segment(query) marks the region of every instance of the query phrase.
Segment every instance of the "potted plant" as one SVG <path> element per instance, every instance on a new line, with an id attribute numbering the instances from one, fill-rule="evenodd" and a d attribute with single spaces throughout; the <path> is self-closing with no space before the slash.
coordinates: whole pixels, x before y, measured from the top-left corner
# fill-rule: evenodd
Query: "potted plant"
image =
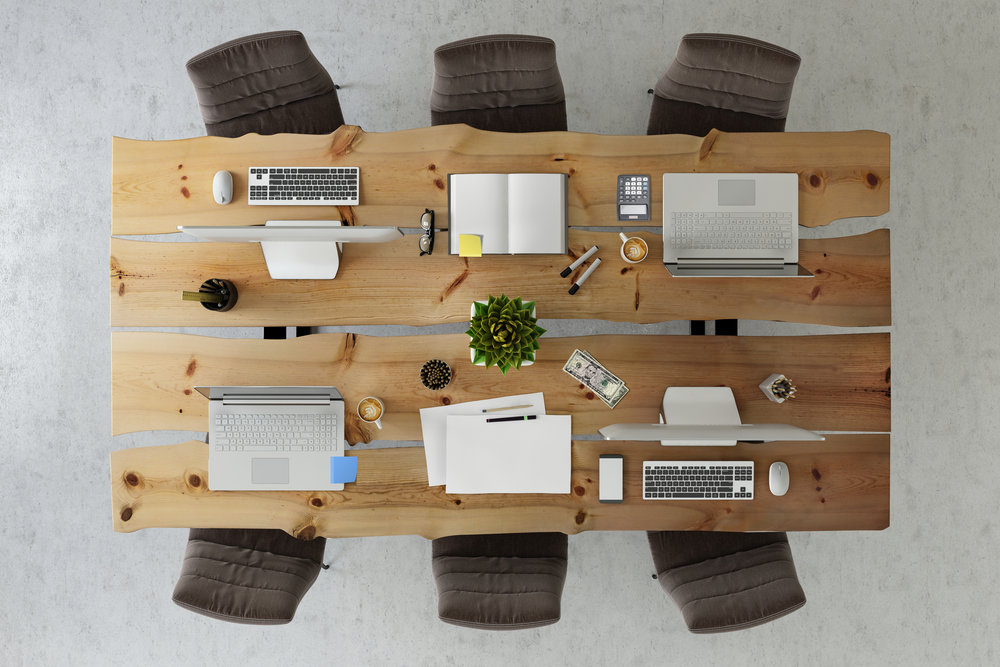
<path id="1" fill-rule="evenodd" d="M 510 300 L 504 294 L 499 297 L 490 296 L 488 302 L 474 302 L 469 329 L 465 332 L 470 336 L 470 345 L 473 363 L 488 366 L 496 365 L 504 375 L 510 367 L 520 369 L 522 365 L 533 363 L 535 350 L 539 349 L 538 339 L 546 330 L 536 325 L 537 319 L 534 315 L 534 301 L 523 304 L 520 298 Z"/>

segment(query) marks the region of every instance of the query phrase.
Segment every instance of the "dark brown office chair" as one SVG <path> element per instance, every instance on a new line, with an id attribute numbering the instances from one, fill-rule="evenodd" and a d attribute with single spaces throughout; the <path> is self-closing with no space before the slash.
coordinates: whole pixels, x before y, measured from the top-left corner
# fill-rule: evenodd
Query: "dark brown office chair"
<path id="1" fill-rule="evenodd" d="M 793 84 L 800 65 L 800 57 L 784 48 L 751 38 L 724 34 L 690 34 L 683 37 L 674 59 L 652 90 L 654 95 L 646 134 L 678 133 L 705 136 L 712 128 L 732 132 L 775 132 L 784 130 Z"/>
<path id="2" fill-rule="evenodd" d="M 174 602 L 187 609 L 217 619 L 246 624 L 283 624 L 291 621 L 299 603 L 314 582 L 321 568 L 326 538 L 317 538 L 310 541 L 299 540 L 280 530 L 191 529 L 180 576 L 173 593 Z"/>
<path id="3" fill-rule="evenodd" d="M 432 540 L 432 565 L 438 589 L 439 618 L 447 623 L 484 629 L 519 629 L 551 624 L 559 621 L 561 596 L 567 568 L 567 535 L 560 533 L 525 533 L 517 534 L 451 536 Z M 444 45 L 435 50 L 435 76 L 431 102 L 432 125 L 465 123 L 478 129 L 507 132 L 524 132 L 566 130 L 565 98 L 555 59 L 555 44 L 547 38 L 516 35 L 496 35 L 468 39 Z"/>
<path id="4" fill-rule="evenodd" d="M 697 531 L 663 531 L 647 533 L 660 583 L 680 607 L 690 631 L 701 633 L 735 630 L 764 623 L 802 607 L 806 599 L 798 582 L 786 533 L 720 533 Z M 784 130 L 794 80 L 800 64 L 799 56 L 783 48 L 752 38 L 721 34 L 692 34 L 684 36 L 674 59 L 656 85 L 646 134 L 681 133 L 704 137 L 712 128 L 733 132 L 776 132 Z M 715 332 L 736 334 L 736 320 L 719 320 Z M 692 322 L 692 332 L 704 332 L 704 322 Z"/>
<path id="5" fill-rule="evenodd" d="M 555 43 L 549 38 L 523 35 L 488 35 L 457 41 L 438 47 L 434 53 L 435 72 L 430 103 L 432 125 L 463 123 L 479 129 L 506 132 L 566 131 L 567 126 L 564 90 L 556 62 Z"/>
<path id="6" fill-rule="evenodd" d="M 344 124 L 335 84 L 328 73 L 313 55 L 302 33 L 295 31 L 279 31 L 253 35 L 230 41 L 199 54 L 186 62 L 187 71 L 195 87 L 207 133 L 212 136 L 238 137 L 248 133 L 271 134 L 283 133 L 328 134 Z"/>
<path id="7" fill-rule="evenodd" d="M 503 535 L 474 535 L 454 536 L 435 539 L 432 544 L 432 566 L 438 590 L 438 610 L 440 619 L 451 624 L 480 629 L 501 630 L 533 628 L 556 623 L 560 617 L 561 596 L 567 570 L 568 538 L 562 533 L 526 533 Z"/>
<path id="8" fill-rule="evenodd" d="M 730 533 L 687 531 L 661 531 L 647 533 L 659 582 L 680 609 L 689 630 L 695 633 L 710 633 L 737 630 L 763 624 L 790 613 L 803 606 L 806 599 L 797 577 L 786 533 Z"/>

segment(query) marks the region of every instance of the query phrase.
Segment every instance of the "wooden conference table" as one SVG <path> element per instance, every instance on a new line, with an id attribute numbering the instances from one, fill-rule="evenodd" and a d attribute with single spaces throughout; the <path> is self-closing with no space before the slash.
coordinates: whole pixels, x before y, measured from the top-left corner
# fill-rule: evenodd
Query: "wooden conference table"
<path id="1" fill-rule="evenodd" d="M 660 235 L 644 233 L 652 257 L 635 266 L 619 258 L 617 232 L 586 231 L 578 227 L 616 227 L 615 188 L 618 173 L 650 173 L 653 228 L 661 225 L 661 173 L 669 171 L 798 171 L 801 225 L 820 226 L 841 218 L 881 215 L 889 208 L 889 136 L 878 132 L 613 136 L 560 132 L 529 134 L 488 133 L 460 125 L 376 134 L 346 125 L 330 135 L 280 135 L 157 141 L 114 140 L 110 291 L 112 327 L 428 324 L 467 321 L 470 302 L 500 292 L 536 301 L 539 317 L 645 323 L 679 319 L 761 319 L 858 327 L 890 325 L 889 233 L 885 228 L 850 237 L 800 240 L 800 262 L 815 278 L 671 278 L 662 265 Z M 419 408 L 542 390 L 550 413 L 572 414 L 574 434 L 591 434 L 611 422 L 654 422 L 666 386 L 731 386 L 745 423 L 780 422 L 817 430 L 869 432 L 828 435 L 823 443 L 773 443 L 725 448 L 664 448 L 656 443 L 575 440 L 571 494 L 451 495 L 428 485 L 422 447 L 349 451 L 359 459 L 358 480 L 341 492 L 213 492 L 207 488 L 207 446 L 201 442 L 120 450 L 110 455 L 114 530 L 127 532 L 153 526 L 281 528 L 298 537 L 419 534 L 429 538 L 459 533 L 657 529 L 742 530 L 883 529 L 889 524 L 890 339 L 888 333 L 779 337 L 610 335 L 542 338 L 535 365 L 507 373 L 471 366 L 465 334 L 377 337 L 338 333 L 283 340 L 234 339 L 139 331 L 112 333 L 113 434 L 161 429 L 207 431 L 207 401 L 191 389 L 196 385 L 337 385 L 347 402 L 347 441 L 420 440 Z M 181 224 L 260 225 L 267 219 L 343 219 L 346 224 L 416 226 L 424 207 L 436 209 L 436 226 L 447 228 L 447 173 L 478 171 L 569 173 L 570 256 L 496 256 L 468 259 L 447 255 L 447 232 L 439 232 L 433 255 L 419 257 L 414 235 L 386 244 L 347 244 L 335 281 L 269 280 L 259 245 L 126 240 L 117 236 L 171 233 Z M 754 459 L 758 481 L 754 501 L 642 501 L 640 487 L 642 459 Z M 355 207 L 249 207 L 246 202 L 246 172 L 251 165 L 359 165 L 362 205 Z M 560 370 L 574 348 L 585 348 L 629 385 L 630 393 L 613 411 Z M 236 309 L 217 314 L 179 297 L 213 276 L 234 280 L 240 293 Z M 616 506 L 597 502 L 597 460 L 602 452 L 625 456 L 625 502 Z M 595 243 L 604 265 L 574 297 L 559 271 Z M 435 393 L 420 386 L 418 368 L 431 357 L 448 361 L 455 375 L 447 389 Z M 756 385 L 772 372 L 783 372 L 800 388 L 795 401 L 768 402 Z M 369 393 L 385 401 L 384 430 L 377 433 L 357 419 L 353 407 Z M 792 484 L 787 495 L 775 498 L 766 489 L 766 469 L 774 459 L 788 462 Z M 235 175 L 235 202 L 220 208 L 211 197 L 212 175 L 221 168 Z"/>

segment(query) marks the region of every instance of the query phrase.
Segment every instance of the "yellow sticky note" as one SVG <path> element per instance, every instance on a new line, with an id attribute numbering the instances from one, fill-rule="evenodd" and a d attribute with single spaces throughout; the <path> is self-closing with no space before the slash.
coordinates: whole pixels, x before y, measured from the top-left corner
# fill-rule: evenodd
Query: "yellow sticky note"
<path id="1" fill-rule="evenodd" d="M 459 257 L 482 257 L 482 240 L 479 235 L 461 234 L 459 237 Z"/>

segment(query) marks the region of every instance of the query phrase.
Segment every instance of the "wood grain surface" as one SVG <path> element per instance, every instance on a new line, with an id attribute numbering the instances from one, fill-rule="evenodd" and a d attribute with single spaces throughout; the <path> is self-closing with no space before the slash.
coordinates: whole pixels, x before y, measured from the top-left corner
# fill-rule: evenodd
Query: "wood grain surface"
<path id="1" fill-rule="evenodd" d="M 782 337 L 747 337 L 608 335 L 557 338 L 542 336 L 536 364 L 503 375 L 495 368 L 474 367 L 469 360 L 468 338 L 465 334 L 379 337 L 344 334 L 316 334 L 288 340 L 232 339 L 150 332 L 113 332 L 112 337 L 112 413 L 114 434 L 157 429 L 207 431 L 208 401 L 192 388 L 204 385 L 335 385 L 346 399 L 346 435 L 351 444 L 378 438 L 386 440 L 421 440 L 419 408 L 542 390 L 549 413 L 572 414 L 574 434 L 589 434 L 606 425 L 621 422 L 655 423 L 666 386 L 732 386 L 744 423 L 788 423 L 809 429 L 845 431 L 889 431 L 891 396 L 889 333 Z M 586 349 L 630 387 L 630 392 L 613 411 L 561 369 L 575 348 Z M 796 399 L 779 404 L 768 401 L 756 386 L 774 371 L 786 374 L 799 389 Z M 419 384 L 420 365 L 435 357 L 451 365 L 455 377 L 446 389 L 434 392 Z M 360 422 L 355 413 L 357 402 L 366 395 L 378 395 L 387 407 L 381 431 Z"/>
<path id="2" fill-rule="evenodd" d="M 415 447 L 358 451 L 358 478 L 341 492 L 213 491 L 208 490 L 208 449 L 198 440 L 175 445 L 118 450 L 111 454 L 112 519 L 115 531 L 130 532 L 153 526 L 174 527 L 278 528 L 301 538 L 415 534 L 430 538 L 459 534 L 555 531 L 571 534 L 589 530 L 716 530 L 720 531 L 879 530 L 889 526 L 889 481 L 890 447 L 888 434 L 837 434 L 820 443 L 785 442 L 732 447 L 662 447 L 656 443 L 573 441 L 571 494 L 500 494 L 466 495 L 445 494 L 443 486 L 428 487 L 423 449 Z M 756 463 L 753 501 L 645 501 L 641 499 L 641 461 L 666 459 L 699 460 L 752 460 Z M 603 453 L 624 454 L 624 503 L 598 503 L 598 456 Z M 775 459 L 788 463 L 791 485 L 785 497 L 771 496 L 767 482 L 767 468 Z"/>
<path id="3" fill-rule="evenodd" d="M 758 319 L 844 326 L 874 326 L 891 324 L 889 230 L 881 229 L 860 236 L 800 240 L 800 263 L 816 275 L 812 278 L 672 278 L 662 265 L 662 238 L 659 234 L 640 233 L 650 246 L 650 258 L 638 265 L 626 264 L 619 254 L 620 241 L 616 233 L 570 230 L 570 255 L 490 256 L 470 259 L 447 255 L 447 233 L 438 233 L 434 255 L 419 257 L 414 234 L 387 244 L 346 244 L 338 277 L 333 280 L 272 280 L 268 275 L 259 244 L 177 243 L 111 239 L 109 295 L 112 326 L 270 326 L 411 324 L 426 325 L 468 320 L 470 302 L 500 292 L 538 302 L 537 310 L 541 318 L 589 318 L 646 323 L 680 319 Z M 212 277 L 232 279 L 239 291 L 237 307 L 223 314 L 181 299 L 182 290 L 196 291 L 203 281 Z M 592 245 L 599 245 L 602 264 L 575 296 L 567 290 L 584 268 L 563 279 L 558 273 Z"/>
<path id="4" fill-rule="evenodd" d="M 800 187 L 800 225 L 824 225 L 839 218 L 881 215 L 889 210 L 890 136 L 872 131 L 809 133 L 726 133 L 715 131 L 703 138 L 686 135 L 618 136 L 563 132 L 513 134 L 486 132 L 460 124 L 384 133 L 367 133 L 357 126 L 343 126 L 330 135 L 248 135 L 238 138 L 206 137 L 169 141 L 113 139 L 112 234 L 123 235 L 173 233 L 178 225 L 258 225 L 269 219 L 344 219 L 349 224 L 415 226 L 425 206 L 436 210 L 438 226 L 447 227 L 447 174 L 469 172 L 560 172 L 569 174 L 570 226 L 617 226 L 615 196 L 618 173 L 651 174 L 651 227 L 662 224 L 662 172 L 798 172 Z M 246 201 L 247 169 L 252 166 L 357 166 L 361 168 L 360 206 L 352 207 L 249 206 Z M 222 207 L 214 203 L 211 180 L 218 169 L 233 173 L 235 193 L 233 203 Z"/>

